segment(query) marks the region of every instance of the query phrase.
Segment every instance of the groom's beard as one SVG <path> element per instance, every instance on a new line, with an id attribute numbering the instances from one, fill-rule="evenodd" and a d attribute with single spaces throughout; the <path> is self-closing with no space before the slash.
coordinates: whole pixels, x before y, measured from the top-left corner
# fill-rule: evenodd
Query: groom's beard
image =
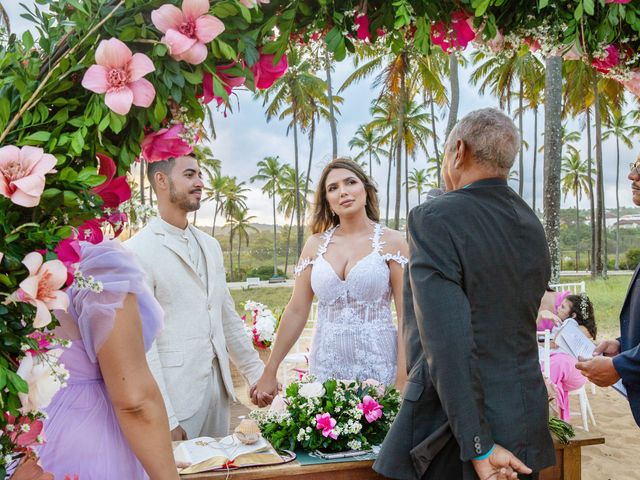
<path id="1" fill-rule="evenodd" d="M 176 192 L 175 186 L 171 180 L 169 180 L 169 199 L 171 203 L 176 205 L 182 210 L 186 212 L 191 212 L 199 210 L 200 206 L 200 200 L 189 196 L 200 189 L 194 189 L 187 193 L 180 193 Z"/>

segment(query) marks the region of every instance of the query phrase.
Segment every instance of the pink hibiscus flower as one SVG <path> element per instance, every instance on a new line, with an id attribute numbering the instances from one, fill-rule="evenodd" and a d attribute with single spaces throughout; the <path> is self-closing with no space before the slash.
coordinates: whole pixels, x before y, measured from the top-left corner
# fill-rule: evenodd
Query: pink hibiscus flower
<path id="1" fill-rule="evenodd" d="M 19 288 L 16 294 L 16 299 L 34 305 L 37 309 L 33 324 L 34 328 L 41 328 L 49 324 L 51 320 L 50 310 L 58 309 L 66 311 L 69 303 L 69 298 L 61 289 L 67 280 L 67 271 L 63 263 L 59 260 L 52 260 L 43 262 L 43 256 L 36 252 L 31 252 L 25 256 L 22 262 L 27 268 L 29 272 L 29 276 L 19 284 Z"/>
<path id="2" fill-rule="evenodd" d="M 367 394 L 363 399 L 362 403 L 358 404 L 356 407 L 362 411 L 368 423 L 371 423 L 377 420 L 383 416 L 382 407 L 377 401 Z"/>
<path id="3" fill-rule="evenodd" d="M 100 94 L 105 93 L 105 103 L 112 111 L 125 116 L 129 111 L 132 104 L 141 107 L 149 107 L 155 97 L 155 89 L 151 83 L 142 77 L 155 70 L 153 63 L 149 57 L 141 53 L 132 54 L 131 50 L 121 41 L 115 38 L 100 42 L 95 54 L 95 59 L 97 64 L 93 65 L 86 71 L 82 81 L 82 86 L 89 90 Z"/>
<path id="4" fill-rule="evenodd" d="M 43 149 L 30 146 L 25 146 L 21 148 L 11 145 L 0 147 L 0 195 L 10 199 L 14 204 L 26 207 L 34 207 L 38 205 L 45 186 L 45 174 L 52 173 L 57 162 L 56 158 L 52 155 L 43 153 Z"/>
<path id="5" fill-rule="evenodd" d="M 168 47 L 170 55 L 177 60 L 183 60 L 193 65 L 202 63 L 207 58 L 207 49 L 206 45 L 223 32 L 225 28 L 223 22 L 208 13 L 210 5 L 208 0 L 183 0 L 182 9 L 170 4 L 163 5 L 151 13 L 152 22 L 164 35 L 160 40 Z"/>
<path id="6" fill-rule="evenodd" d="M 80 241 L 86 241 L 93 244 L 97 244 L 103 241 L 104 237 L 101 227 L 101 221 L 97 219 L 92 219 L 84 222 L 78 229 L 77 239 Z"/>
<path id="7" fill-rule="evenodd" d="M 338 434 L 333 430 L 337 422 L 336 420 L 331 417 L 329 413 L 322 414 L 316 414 L 316 430 L 322 430 L 322 435 L 325 437 L 329 437 L 335 440 L 338 438 Z"/>
<path id="8" fill-rule="evenodd" d="M 476 34 L 473 28 L 473 18 L 466 12 L 461 10 L 452 13 L 450 26 L 445 25 L 444 22 L 440 21 L 433 25 L 431 29 L 431 37 L 433 45 L 438 45 L 447 53 L 459 48 L 464 49 L 471 41 L 475 39 Z M 448 32 L 452 29 L 452 33 Z"/>
<path id="9" fill-rule="evenodd" d="M 275 81 L 284 75 L 288 68 L 288 61 L 286 55 L 282 55 L 278 63 L 274 65 L 275 54 L 264 54 L 260 53 L 259 61 L 251 67 L 254 77 L 255 87 L 259 89 L 266 89 L 272 86 Z"/>
<path id="10" fill-rule="evenodd" d="M 179 122 L 168 128 L 164 128 L 156 132 L 146 135 L 141 145 L 142 155 L 147 162 L 156 162 L 187 155 L 192 152 L 193 147 L 186 142 L 181 136 L 184 127 Z"/>

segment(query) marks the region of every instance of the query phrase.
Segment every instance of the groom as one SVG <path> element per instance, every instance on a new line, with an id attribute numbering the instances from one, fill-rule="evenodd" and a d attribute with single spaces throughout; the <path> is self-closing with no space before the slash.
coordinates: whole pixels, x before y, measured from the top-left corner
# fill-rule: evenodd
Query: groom
<path id="1" fill-rule="evenodd" d="M 480 109 L 469 114 L 459 121 L 447 140 L 442 170 L 448 192 L 412 210 L 408 220 L 410 259 L 405 285 L 404 330 L 409 376 L 401 409 L 383 444 L 374 469 L 387 477 L 410 480 L 510 479 L 521 473 L 520 478 L 537 478 L 537 472 L 555 462 L 555 452 L 549 432 L 547 395 L 538 361 L 536 337 L 536 313 L 550 276 L 548 251 L 542 226 L 532 210 L 507 184 L 506 179 L 520 145 L 520 138 L 512 121 L 497 109 Z"/>
<path id="2" fill-rule="evenodd" d="M 188 223 L 186 214 L 199 209 L 203 186 L 200 168 L 194 156 L 182 156 L 148 164 L 148 178 L 156 194 L 159 215 L 125 244 L 136 254 L 145 271 L 149 285 L 165 313 L 164 325 L 148 355 L 149 365 L 163 395 L 174 440 L 204 436 L 218 437 L 228 435 L 230 420 L 230 403 L 234 395 L 229 363 L 230 358 L 252 386 L 263 373 L 264 366 L 245 332 L 244 325 L 237 313 L 226 284 L 222 253 L 218 241 Z"/>

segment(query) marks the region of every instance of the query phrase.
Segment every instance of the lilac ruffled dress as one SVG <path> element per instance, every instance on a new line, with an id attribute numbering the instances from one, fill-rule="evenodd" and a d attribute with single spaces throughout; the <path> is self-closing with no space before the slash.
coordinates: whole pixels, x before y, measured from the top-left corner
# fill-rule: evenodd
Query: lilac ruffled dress
<path id="1" fill-rule="evenodd" d="M 136 295 L 141 319 L 145 350 L 148 350 L 162 326 L 163 312 L 145 283 L 144 275 L 133 256 L 116 240 L 108 240 L 96 245 L 82 242 L 80 269 L 85 278 L 91 277 L 102 283 L 102 293 L 97 293 L 89 289 L 68 288 L 70 304 L 68 313 L 55 312 L 62 325 L 55 331 L 61 336 L 71 339 L 73 345 L 62 354 L 61 361 L 70 373 L 67 386 L 56 394 L 46 411 L 49 417 L 45 424 L 46 443 L 38 451 L 44 470 L 53 473 L 56 479 L 63 480 L 68 473 L 72 479 L 76 473 L 81 480 L 102 479 L 138 480 L 147 478 L 142 466 L 135 456 L 121 430 L 102 377 L 96 354 L 108 337 L 113 327 L 116 313 L 129 293 Z"/>

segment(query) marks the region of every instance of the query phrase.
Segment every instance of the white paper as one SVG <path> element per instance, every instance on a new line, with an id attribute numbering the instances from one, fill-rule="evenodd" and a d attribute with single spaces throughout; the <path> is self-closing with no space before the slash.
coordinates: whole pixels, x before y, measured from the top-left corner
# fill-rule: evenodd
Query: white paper
<path id="1" fill-rule="evenodd" d="M 557 332 L 554 340 L 560 349 L 578 359 L 583 358 L 592 358 L 595 347 L 594 343 L 581 331 L 577 323 L 574 319 L 570 318 L 565 321 Z"/>
<path id="2" fill-rule="evenodd" d="M 612 384 L 612 388 L 613 388 L 624 396 L 627 397 L 627 391 L 622 382 L 622 379 L 621 379 L 613 385 Z"/>
<path id="3" fill-rule="evenodd" d="M 188 463 L 194 465 L 214 457 L 219 456 L 226 458 L 228 460 L 233 460 L 242 454 L 253 453 L 269 449 L 269 444 L 264 438 L 260 437 L 258 441 L 251 445 L 242 444 L 233 434 L 218 440 L 208 437 L 199 437 L 181 442 L 174 450 L 174 457 L 176 461 Z"/>

